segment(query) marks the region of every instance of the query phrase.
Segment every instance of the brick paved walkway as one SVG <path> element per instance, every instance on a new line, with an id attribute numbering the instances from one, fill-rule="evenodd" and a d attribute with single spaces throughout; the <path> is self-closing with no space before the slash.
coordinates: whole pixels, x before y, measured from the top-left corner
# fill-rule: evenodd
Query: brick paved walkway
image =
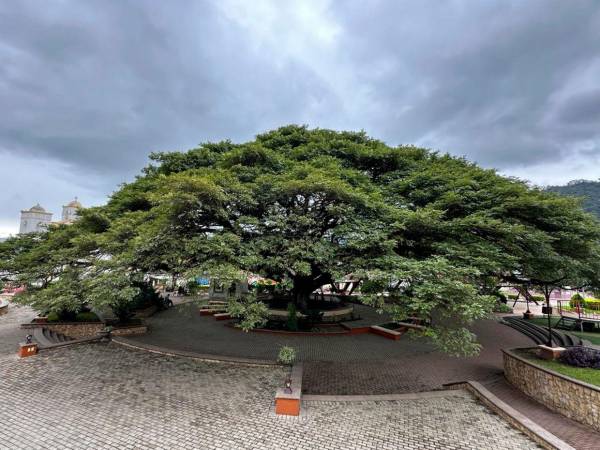
<path id="1" fill-rule="evenodd" d="M 28 322 L 37 315 L 30 308 L 26 307 L 17 307 L 11 304 L 7 314 L 0 316 L 0 358 L 4 355 L 13 353 L 17 351 L 18 344 L 25 341 L 25 337 L 28 333 L 19 328 L 19 324 Z"/>
<path id="2" fill-rule="evenodd" d="M 598 450 L 600 447 L 600 433 L 595 432 L 590 428 L 580 424 L 547 408 L 543 405 L 528 397 L 508 383 L 504 377 L 497 377 L 484 382 L 484 386 L 503 401 L 564 441 L 579 450 Z"/>
<path id="3" fill-rule="evenodd" d="M 333 449 L 337 448 L 354 449 L 376 448 L 385 449 L 532 449 L 538 446 L 490 412 L 466 393 L 458 391 L 442 397 L 413 400 L 378 402 L 307 402 L 301 418 L 276 417 L 273 413 L 273 393 L 285 375 L 280 367 L 251 367 L 228 364 L 203 362 L 131 350 L 112 344 L 97 343 L 52 350 L 24 360 L 12 356 L 4 359 L 0 373 L 0 449 L 194 449 Z"/>
<path id="4" fill-rule="evenodd" d="M 410 448 L 420 449 L 457 448 L 536 448 L 528 439 L 516 432 L 465 393 L 456 396 L 389 402 L 306 402 L 303 417 L 298 419 L 276 417 L 272 413 L 274 391 L 285 375 L 280 367 L 254 367 L 197 361 L 130 350 L 111 344 L 97 344 L 63 348 L 23 360 L 15 358 L 16 345 L 24 338 L 18 324 L 30 319 L 33 314 L 28 308 L 12 308 L 8 314 L 0 318 L 0 449 L 93 448 Z M 442 364 L 446 371 L 437 370 L 432 353 L 425 353 L 423 358 L 432 360 L 420 368 L 430 372 L 419 374 L 412 369 L 413 364 L 395 360 L 368 370 L 361 370 L 361 364 L 370 366 L 371 360 L 311 361 L 306 362 L 321 379 L 312 381 L 313 393 L 328 385 L 352 393 L 368 390 L 379 393 L 414 391 L 462 374 L 462 370 Z M 501 379 L 493 377 L 483 381 L 490 390 L 512 406 L 578 449 L 596 449 L 599 435 L 550 411 L 516 391 Z M 468 362 L 470 373 L 490 374 L 498 371 L 496 361 L 484 352 L 484 357 Z M 352 380 L 331 384 L 332 369 L 336 379 Z M 383 345 L 398 343 L 380 339 Z"/>
<path id="5" fill-rule="evenodd" d="M 405 337 L 398 341 L 392 341 L 372 334 L 333 336 L 291 336 L 260 333 L 246 333 L 230 328 L 210 317 L 200 317 L 194 305 L 182 305 L 156 315 L 149 320 L 150 330 L 149 334 L 129 337 L 134 341 L 166 348 L 209 354 L 268 360 L 275 360 L 280 347 L 287 344 L 297 349 L 300 359 L 305 362 L 305 389 L 308 394 L 373 394 L 411 392 L 435 389 L 439 388 L 445 383 L 468 380 L 484 380 L 502 373 L 502 362 L 501 347 L 531 346 L 531 341 L 523 335 L 508 327 L 491 320 L 479 322 L 474 328 L 484 348 L 477 358 L 454 358 L 437 352 L 424 340 Z"/>

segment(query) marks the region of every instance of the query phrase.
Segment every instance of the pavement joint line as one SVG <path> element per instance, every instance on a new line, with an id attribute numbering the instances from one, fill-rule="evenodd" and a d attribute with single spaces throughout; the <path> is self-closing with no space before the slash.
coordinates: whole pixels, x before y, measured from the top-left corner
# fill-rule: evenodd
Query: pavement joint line
<path id="1" fill-rule="evenodd" d="M 317 401 L 340 402 L 354 402 L 377 401 L 419 400 L 420 399 L 447 397 L 451 396 L 464 397 L 465 390 L 453 389 L 451 390 L 438 390 L 413 393 L 393 394 L 352 395 L 320 395 L 306 394 L 302 396 L 302 401 Z"/>
<path id="2" fill-rule="evenodd" d="M 221 355 L 213 355 L 180 350 L 175 350 L 171 349 L 138 342 L 122 337 L 112 337 L 111 341 L 122 346 L 142 351 L 170 356 L 183 357 L 203 361 L 236 364 L 242 364 L 248 366 L 255 366 L 259 367 L 272 366 L 281 366 L 278 362 L 274 361 L 248 358 L 240 358 Z"/>

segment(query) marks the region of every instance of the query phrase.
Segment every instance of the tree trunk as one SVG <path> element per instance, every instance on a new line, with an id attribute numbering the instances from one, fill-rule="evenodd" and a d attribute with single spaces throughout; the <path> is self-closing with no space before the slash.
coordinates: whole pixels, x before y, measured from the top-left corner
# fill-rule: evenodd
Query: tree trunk
<path id="1" fill-rule="evenodd" d="M 314 289 L 310 279 L 302 278 L 298 278 L 293 280 L 294 285 L 293 292 L 294 302 L 298 310 L 305 313 L 308 309 L 308 301 L 310 300 L 310 296 Z"/>

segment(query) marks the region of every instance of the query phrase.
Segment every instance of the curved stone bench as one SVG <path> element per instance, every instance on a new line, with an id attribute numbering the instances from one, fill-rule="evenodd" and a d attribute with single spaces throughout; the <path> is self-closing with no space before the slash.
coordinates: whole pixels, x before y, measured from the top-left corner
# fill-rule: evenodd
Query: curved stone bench
<path id="1" fill-rule="evenodd" d="M 354 310 L 354 306 L 348 305 L 343 307 L 330 310 L 324 310 L 322 318 L 324 323 L 331 322 L 339 322 L 347 320 L 350 318 Z M 268 314 L 270 318 L 277 320 L 283 320 L 287 319 L 288 315 L 288 311 L 284 309 L 268 309 Z M 307 316 L 301 312 L 297 312 L 297 318 L 304 318 Z"/>

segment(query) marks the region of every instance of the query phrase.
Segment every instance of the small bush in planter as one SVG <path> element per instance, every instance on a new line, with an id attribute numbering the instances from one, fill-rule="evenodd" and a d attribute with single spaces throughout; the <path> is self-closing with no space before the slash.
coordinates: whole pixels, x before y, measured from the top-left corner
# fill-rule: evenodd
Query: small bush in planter
<path id="1" fill-rule="evenodd" d="M 292 365 L 296 358 L 296 351 L 293 347 L 287 346 L 283 346 L 280 350 L 278 356 L 278 361 L 282 364 L 288 365 Z"/>
<path id="2" fill-rule="evenodd" d="M 98 322 L 99 320 L 98 316 L 94 313 L 90 311 L 86 312 L 81 312 L 76 315 L 75 320 L 77 322 Z"/>
<path id="3" fill-rule="evenodd" d="M 565 364 L 576 367 L 600 369 L 600 351 L 587 347 L 570 347 L 560 356 L 560 361 Z"/>

